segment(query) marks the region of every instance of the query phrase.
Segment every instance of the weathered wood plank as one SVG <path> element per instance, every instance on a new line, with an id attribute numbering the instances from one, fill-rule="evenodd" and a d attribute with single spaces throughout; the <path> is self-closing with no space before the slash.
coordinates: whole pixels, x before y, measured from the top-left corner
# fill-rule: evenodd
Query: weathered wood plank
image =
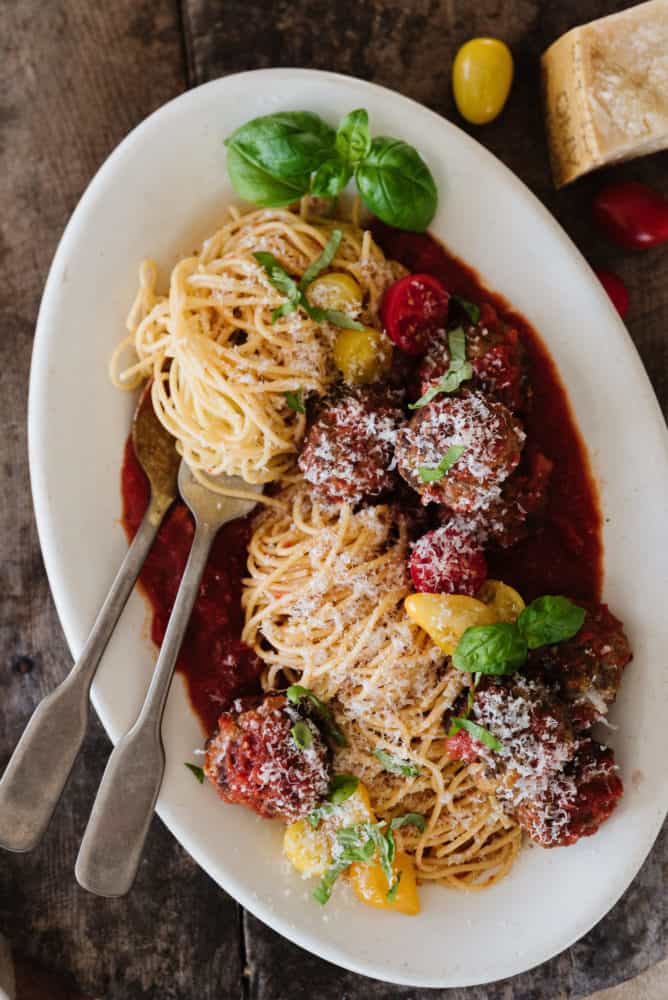
<path id="1" fill-rule="evenodd" d="M 0 483 L 0 537 L 2 541 L 0 628 L 0 765 L 2 769 L 35 703 L 63 677 L 71 662 L 53 607 L 40 557 L 31 509 L 26 452 L 25 403 L 32 338 L 40 295 L 52 254 L 72 209 L 96 168 L 123 136 L 147 114 L 185 88 L 180 20 L 175 0 L 126 0 L 100 5 L 80 0 L 15 0 L 0 6 L 0 249 L 3 279 L 0 288 L 0 393 L 3 431 L 0 456 L 4 474 Z M 183 1000 L 238 996 L 241 977 L 238 908 L 191 860 L 157 820 L 153 827 L 135 891 L 124 900 L 103 900 L 84 893 L 75 883 L 73 869 L 77 848 L 109 748 L 100 726 L 95 722 L 55 820 L 41 848 L 26 856 L 0 855 L 0 928 L 22 958 L 19 977 L 20 997 L 69 997 L 72 978 L 85 990 L 106 1000 L 136 997 Z M 33 972 L 35 963 L 49 971 Z"/>
<path id="2" fill-rule="evenodd" d="M 269 6 L 261 0 L 227 0 L 223 5 L 201 0 L 187 0 L 184 7 L 194 83 L 233 72 L 270 66 L 303 66 L 343 72 L 386 85 L 420 101 L 464 127 L 512 169 L 551 210 L 593 265 L 609 267 L 621 274 L 632 294 L 627 326 L 644 361 L 665 413 L 668 407 L 668 247 L 636 255 L 611 248 L 591 229 L 589 207 L 592 195 L 605 176 L 596 174 L 557 194 L 550 181 L 539 96 L 539 54 L 568 28 L 634 4 L 607 0 L 524 0 L 514 4 L 485 0 L 475 4 L 456 0 L 372 0 L 358 4 L 279 1 Z M 634 884 L 612 913 L 591 933 L 569 951 L 536 970 L 514 980 L 479 989 L 447 992 L 453 1000 L 522 1000 L 528 998 L 571 1000 L 634 975 L 666 956 L 668 936 L 662 903 L 663 887 L 662 867 L 668 862 L 668 834 L 664 833 Z M 318 996 L 322 998 L 432 997 L 434 992 L 395 989 L 337 970 L 287 943 L 253 918 L 245 916 L 246 944 L 251 976 L 251 997 L 264 1000 Z M 509 104 L 500 119 L 481 130 L 466 125 L 456 113 L 448 79 L 456 47 L 477 34 L 502 37 L 512 46 L 517 72 Z M 666 191 L 667 153 L 615 168 L 615 177 L 635 177 Z"/>

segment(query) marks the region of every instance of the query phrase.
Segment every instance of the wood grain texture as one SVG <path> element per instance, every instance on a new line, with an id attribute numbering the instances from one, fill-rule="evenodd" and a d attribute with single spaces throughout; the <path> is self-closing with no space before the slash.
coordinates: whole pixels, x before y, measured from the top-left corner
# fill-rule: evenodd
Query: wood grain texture
<path id="1" fill-rule="evenodd" d="M 1 283 L 0 394 L 4 432 L 1 445 L 0 536 L 2 542 L 0 628 L 0 771 L 34 706 L 64 675 L 71 662 L 52 604 L 40 556 L 31 509 L 26 450 L 25 404 L 32 337 L 41 292 L 57 241 L 82 191 L 103 159 L 135 124 L 186 86 L 178 9 L 170 0 L 118 0 L 106 5 L 80 0 L 14 0 L 0 6 L 0 227 Z M 24 857 L 0 852 L 0 927 L 20 957 L 19 997 L 49 1000 L 69 996 L 72 981 L 91 994 L 109 1000 L 144 997 L 159 1000 L 207 1000 L 238 996 L 241 977 L 239 908 L 191 860 L 157 820 L 154 824 L 135 891 L 124 900 L 105 900 L 88 895 L 77 887 L 72 871 L 79 842 L 110 745 L 98 723 L 94 724 L 48 836 L 38 850 Z M 34 972 L 35 963 L 48 972 Z"/>
<path id="2" fill-rule="evenodd" d="M 557 195 L 550 184 L 538 92 L 538 55 L 568 27 L 630 5 L 609 0 L 476 0 L 368 0 L 357 4 L 336 0 L 171 0 L 121 0 L 105 5 L 82 0 L 13 0 L 0 6 L 0 254 L 3 278 L 0 288 L 0 394 L 4 434 L 1 440 L 0 533 L 4 553 L 0 569 L 0 770 L 36 702 L 63 677 L 70 660 L 52 604 L 39 552 L 29 496 L 25 428 L 25 403 L 32 335 L 41 291 L 56 243 L 84 187 L 102 160 L 129 130 L 155 108 L 191 84 L 239 70 L 276 65 L 310 66 L 354 74 L 400 90 L 458 122 L 449 87 L 450 66 L 458 44 L 475 34 L 492 34 L 508 40 L 516 58 L 516 81 L 502 119 L 472 133 L 514 170 L 553 212 L 592 262 L 617 269 L 631 289 L 632 303 L 627 322 L 664 408 L 668 410 L 668 246 L 634 256 L 610 248 L 591 231 L 588 202 L 604 175 L 589 177 Z M 76 851 L 108 750 L 108 741 L 96 723 L 44 844 L 29 856 L 0 855 L 0 928 L 21 955 L 24 978 L 33 960 L 92 995 L 109 1000 L 206 1000 L 233 996 L 261 1000 L 397 997 L 426 1000 L 446 993 L 395 988 L 343 972 L 299 950 L 246 914 L 201 872 L 156 820 L 134 892 L 124 900 L 105 901 L 78 890 L 72 874 Z M 627 895 L 590 935 L 553 961 L 515 980 L 480 989 L 447 991 L 448 1000 L 571 1000 L 641 972 L 666 954 L 668 938 L 663 890 L 668 853 L 665 831 Z M 667 153 L 615 169 L 615 176 L 636 177 L 666 190 Z"/>

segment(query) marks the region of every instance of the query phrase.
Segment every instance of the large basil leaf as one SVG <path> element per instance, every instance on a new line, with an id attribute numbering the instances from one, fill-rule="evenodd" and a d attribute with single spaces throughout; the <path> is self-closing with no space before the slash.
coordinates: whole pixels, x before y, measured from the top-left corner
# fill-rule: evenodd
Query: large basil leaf
<path id="1" fill-rule="evenodd" d="M 369 153 L 357 167 L 355 177 L 361 197 L 372 212 L 385 223 L 404 230 L 421 232 L 425 230 L 435 214 L 437 203 L 437 189 L 433 178 L 427 166 L 414 148 L 401 140 L 384 137 L 373 139 Z"/>
<path id="2" fill-rule="evenodd" d="M 368 112 L 364 109 L 358 109 L 351 112 L 343 119 L 336 133 L 336 148 L 341 158 L 347 163 L 355 165 L 364 159 L 369 154 L 372 144 L 368 124 Z"/>
<path id="3" fill-rule="evenodd" d="M 573 637 L 582 627 L 585 617 L 585 611 L 563 596 L 544 596 L 534 600 L 522 611 L 517 621 L 517 626 L 526 640 L 529 649 L 561 642 Z"/>
<path id="4" fill-rule="evenodd" d="M 228 150 L 228 171 L 237 192 L 246 199 L 262 205 L 286 204 L 304 194 L 308 190 L 311 173 L 334 151 L 335 132 L 318 116 L 310 112 L 283 112 L 254 119 L 241 126 L 225 140 Z"/>
<path id="5" fill-rule="evenodd" d="M 513 623 L 501 622 L 490 625 L 476 626 L 467 628 L 459 641 L 453 656 L 453 662 L 456 667 L 463 671 L 497 675 L 512 674 L 523 665 L 527 657 L 527 643 Z"/>

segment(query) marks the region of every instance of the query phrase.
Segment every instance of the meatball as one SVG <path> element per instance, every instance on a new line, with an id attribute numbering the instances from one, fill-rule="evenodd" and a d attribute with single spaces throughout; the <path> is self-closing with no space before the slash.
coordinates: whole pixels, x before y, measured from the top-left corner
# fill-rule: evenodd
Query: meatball
<path id="1" fill-rule="evenodd" d="M 395 481 L 394 464 L 394 449 L 398 429 L 403 420 L 403 414 L 388 396 L 384 396 L 373 390 L 360 390 L 324 404 L 306 437 L 298 462 L 305 479 L 310 485 L 313 496 L 322 503 L 357 503 L 365 497 L 372 497 L 392 488 Z"/>
<path id="2" fill-rule="evenodd" d="M 296 706 L 289 703 L 283 695 L 272 692 L 265 696 L 237 700 L 231 711 L 224 712 L 219 719 L 217 732 L 208 743 L 204 771 L 224 801 L 245 805 L 265 818 L 278 818 L 292 822 L 307 815 L 327 793 L 330 779 L 329 752 L 316 724 Z M 298 744 L 293 731 L 298 724 L 301 730 L 300 739 L 304 746 Z"/>
<path id="3" fill-rule="evenodd" d="M 421 592 L 462 594 L 472 596 L 479 590 L 487 575 L 487 568 L 484 555 L 475 533 L 471 531 L 466 522 L 453 519 L 448 524 L 426 533 L 414 544 L 410 559 L 410 572 L 414 587 Z"/>
<path id="4" fill-rule="evenodd" d="M 482 303 L 480 310 L 480 318 L 477 324 L 468 326 L 465 331 L 467 360 L 471 363 L 473 370 L 473 385 L 503 404 L 514 413 L 526 409 L 528 396 L 525 353 L 516 329 L 503 322 L 490 304 Z M 421 393 L 425 392 L 446 373 L 450 364 L 448 332 L 439 331 L 432 338 L 419 370 Z"/>
<path id="5" fill-rule="evenodd" d="M 610 704 L 615 700 L 624 669 L 631 659 L 630 647 L 621 622 L 611 613 L 605 604 L 579 602 L 586 610 L 585 621 L 578 633 L 570 640 L 530 651 L 529 664 L 536 673 L 559 685 L 563 697 L 570 702 L 573 719 L 579 727 L 586 728 L 606 715 Z"/>
<path id="6" fill-rule="evenodd" d="M 579 744 L 575 757 L 544 793 L 535 799 L 522 802 L 515 817 L 532 840 L 544 847 L 569 846 L 582 837 L 596 833 L 600 826 L 612 813 L 623 793 L 623 783 L 617 772 L 613 750 L 587 738 Z"/>
<path id="7" fill-rule="evenodd" d="M 398 433 L 396 448 L 396 458 L 400 474 L 421 496 L 424 504 L 434 501 L 445 505 L 455 512 L 464 514 L 482 511 L 500 498 L 502 484 L 519 463 L 525 435 L 520 423 L 503 404 L 489 400 L 481 393 L 466 390 L 457 396 L 439 396 L 415 413 L 408 425 Z M 463 452 L 439 477 L 438 468 L 452 446 L 463 446 Z"/>

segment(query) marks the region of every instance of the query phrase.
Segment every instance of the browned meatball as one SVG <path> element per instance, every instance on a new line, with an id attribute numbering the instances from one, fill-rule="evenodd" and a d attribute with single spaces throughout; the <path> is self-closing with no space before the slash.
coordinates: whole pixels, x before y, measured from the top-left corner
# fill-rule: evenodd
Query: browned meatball
<path id="1" fill-rule="evenodd" d="M 483 303 L 480 308 L 479 323 L 465 327 L 466 345 L 466 356 L 473 368 L 472 387 L 477 388 L 501 402 L 514 413 L 526 409 L 528 398 L 528 385 L 525 353 L 517 330 L 501 320 L 493 307 L 487 303 Z M 439 331 L 433 337 L 419 367 L 421 393 L 425 393 L 447 371 L 450 364 L 449 335 L 447 331 Z"/>
<path id="2" fill-rule="evenodd" d="M 389 397 L 374 390 L 360 390 L 324 404 L 305 439 L 298 463 L 314 497 L 322 503 L 357 503 L 365 497 L 375 496 L 392 487 L 395 481 L 394 464 L 394 449 L 398 429 L 403 420 L 403 414 Z"/>
<path id="3" fill-rule="evenodd" d="M 466 390 L 457 396 L 438 396 L 430 403 L 417 411 L 409 423 L 397 436 L 396 456 L 399 472 L 421 496 L 423 503 L 435 502 L 443 504 L 456 513 L 475 513 L 487 508 L 501 497 L 501 486 L 518 464 L 525 437 L 521 424 L 503 404 L 488 399 L 480 392 Z M 453 446 L 464 447 L 463 451 L 446 472 L 437 478 L 439 465 Z"/>
<path id="4" fill-rule="evenodd" d="M 630 647 L 621 622 L 611 613 L 605 604 L 577 602 L 586 609 L 585 621 L 578 633 L 570 640 L 530 651 L 529 662 L 534 671 L 559 685 L 562 694 L 572 705 L 571 712 L 575 723 L 581 727 L 587 727 L 606 715 L 610 704 L 615 700 L 625 666 L 631 659 Z"/>
<path id="5" fill-rule="evenodd" d="M 281 694 L 269 693 L 263 698 L 256 697 L 235 701 L 233 710 L 224 713 L 219 717 L 218 730 L 207 745 L 204 771 L 224 801 L 245 805 L 263 817 L 282 819 L 290 823 L 309 814 L 328 791 L 330 774 L 329 753 L 316 724 Z"/>

